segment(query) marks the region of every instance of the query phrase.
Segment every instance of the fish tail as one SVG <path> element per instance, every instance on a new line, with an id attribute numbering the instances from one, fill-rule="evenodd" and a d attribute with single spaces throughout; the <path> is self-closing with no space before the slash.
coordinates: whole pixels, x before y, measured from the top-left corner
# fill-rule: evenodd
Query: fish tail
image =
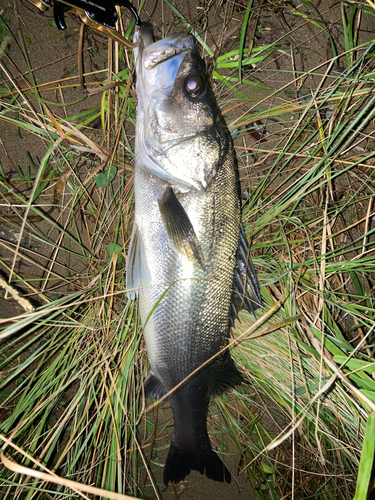
<path id="1" fill-rule="evenodd" d="M 193 470 L 200 472 L 203 476 L 204 472 L 208 478 L 216 481 L 230 483 L 231 481 L 231 474 L 217 454 L 210 448 L 202 450 L 189 450 L 178 448 L 172 441 L 170 447 L 164 471 L 163 478 L 166 487 L 170 481 L 176 484 L 182 480 Z"/>

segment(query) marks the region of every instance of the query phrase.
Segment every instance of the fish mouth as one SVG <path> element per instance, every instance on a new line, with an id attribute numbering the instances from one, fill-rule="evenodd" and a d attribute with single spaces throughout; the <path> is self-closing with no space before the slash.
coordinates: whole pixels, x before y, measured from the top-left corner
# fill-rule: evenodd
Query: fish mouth
<path id="1" fill-rule="evenodd" d="M 134 50 L 136 65 L 138 102 L 137 107 L 137 126 L 136 141 L 137 149 L 144 165 L 148 166 L 158 176 L 173 184 L 178 184 L 181 191 L 186 191 L 193 187 L 199 191 L 207 188 L 208 183 L 205 179 L 201 181 L 194 178 L 188 180 L 175 175 L 170 171 L 166 170 L 157 159 L 161 157 L 168 157 L 168 153 L 179 145 L 195 139 L 197 134 L 163 140 L 157 139 L 154 132 L 155 120 L 157 120 L 159 128 L 163 128 L 163 123 L 159 123 L 158 116 L 149 116 L 155 107 L 162 107 L 162 101 L 170 94 L 180 67 L 187 53 L 196 50 L 194 37 L 191 35 L 175 34 L 154 42 L 153 26 L 148 23 L 143 23 L 134 36 L 134 42 L 138 42 L 138 46 Z M 171 169 L 176 173 L 176 166 L 172 163 L 175 168 Z"/>
<path id="2" fill-rule="evenodd" d="M 134 42 L 140 43 L 135 52 L 136 53 L 136 57 L 143 61 L 144 68 L 147 70 L 155 68 L 159 64 L 164 62 L 169 59 L 194 49 L 195 44 L 193 35 L 174 34 L 156 42 L 155 43 L 153 32 L 153 26 L 149 23 L 142 23 L 140 29 L 134 34 Z"/>

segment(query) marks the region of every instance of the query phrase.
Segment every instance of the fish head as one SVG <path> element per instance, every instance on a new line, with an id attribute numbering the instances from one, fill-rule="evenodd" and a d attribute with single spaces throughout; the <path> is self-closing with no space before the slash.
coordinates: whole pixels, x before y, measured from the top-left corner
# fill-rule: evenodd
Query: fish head
<path id="1" fill-rule="evenodd" d="M 151 170 L 153 174 L 177 186 L 182 192 L 191 189 L 206 190 L 213 180 L 228 150 L 230 137 L 208 82 L 205 65 L 197 50 L 194 37 L 190 35 L 175 34 L 153 43 L 152 30 L 150 25 L 142 26 L 135 36 L 140 46 L 135 50 L 137 79 L 137 93 L 138 97 L 136 135 L 136 149 L 139 160 Z"/>

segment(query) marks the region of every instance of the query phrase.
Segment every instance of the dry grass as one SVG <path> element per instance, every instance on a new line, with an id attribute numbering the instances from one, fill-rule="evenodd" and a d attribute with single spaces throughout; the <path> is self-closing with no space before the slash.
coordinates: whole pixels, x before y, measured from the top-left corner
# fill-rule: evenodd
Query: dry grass
<path id="1" fill-rule="evenodd" d="M 366 499 L 374 447 L 371 433 L 375 404 L 373 271 L 375 264 L 373 245 L 374 189 L 374 44 L 361 25 L 374 16 L 369 7 L 353 3 L 339 11 L 312 8 L 309 3 L 263 4 L 204 2 L 198 12 L 164 1 L 162 14 L 147 1 L 141 16 L 154 18 L 158 37 L 187 27 L 195 33 L 212 72 L 213 86 L 236 142 L 243 188 L 243 218 L 261 285 L 265 308 L 255 319 L 244 313 L 233 335 L 232 354 L 249 379 L 250 385 L 214 401 L 210 410 L 211 434 L 218 449 L 250 479 L 259 499 L 353 498 L 362 448 L 361 474 L 355 500 Z M 2 320 L 0 363 L 0 434 L 6 459 L 28 468 L 27 472 L 5 461 L 1 474 L 0 491 L 4 499 L 85 497 L 83 484 L 106 489 L 106 498 L 163 497 L 158 480 L 171 418 L 164 405 L 146 409 L 141 388 L 147 366 L 136 305 L 127 300 L 124 267 L 132 223 L 132 177 L 135 106 L 131 51 L 116 47 L 103 50 L 100 37 L 93 41 L 86 64 L 106 60 L 106 69 L 95 74 L 89 88 L 121 80 L 118 86 L 104 92 L 97 104 L 77 111 L 66 102 L 77 100 L 71 86 L 79 87 L 79 78 L 69 74 L 42 82 L 31 61 L 24 26 L 9 7 L 0 22 L 2 40 L 13 40 L 10 53 L 1 58 L 2 71 L 0 120 L 9 128 L 37 143 L 26 166 L 0 170 L 0 262 L 6 296 L 19 302 L 19 314 L 11 320 Z M 306 69 L 304 55 L 329 41 L 329 56 Z M 19 152 L 8 152 L 9 141 L 3 141 L 3 150 L 17 167 Z M 338 22 L 346 27 L 346 39 L 339 38 Z M 275 22 L 281 22 L 283 33 L 276 37 Z M 348 65 L 342 74 L 336 63 Z"/>

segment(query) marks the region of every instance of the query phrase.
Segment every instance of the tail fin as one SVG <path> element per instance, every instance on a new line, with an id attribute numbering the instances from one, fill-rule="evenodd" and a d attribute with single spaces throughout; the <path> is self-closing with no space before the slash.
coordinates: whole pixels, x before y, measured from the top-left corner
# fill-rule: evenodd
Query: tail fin
<path id="1" fill-rule="evenodd" d="M 203 474 L 205 473 L 208 478 L 216 481 L 230 483 L 231 479 L 230 473 L 216 453 L 210 448 L 203 450 L 186 450 L 177 448 L 172 441 L 170 447 L 164 471 L 163 477 L 165 486 L 170 482 L 177 483 L 184 479 L 193 469 Z"/>

